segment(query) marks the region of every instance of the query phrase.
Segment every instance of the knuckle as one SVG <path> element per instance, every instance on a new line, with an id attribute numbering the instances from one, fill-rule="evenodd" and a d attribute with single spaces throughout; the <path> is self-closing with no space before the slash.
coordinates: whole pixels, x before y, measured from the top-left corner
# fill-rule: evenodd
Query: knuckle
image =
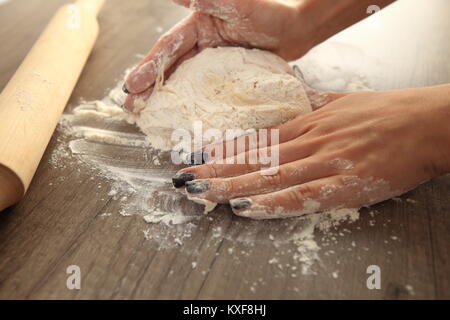
<path id="1" fill-rule="evenodd" d="M 279 187 L 282 183 L 282 174 L 280 170 L 278 170 L 275 174 L 265 175 L 261 175 L 262 178 L 267 185 L 275 187 Z"/>
<path id="2" fill-rule="evenodd" d="M 302 203 L 307 199 L 308 199 L 312 198 L 314 193 L 311 187 L 307 185 L 302 185 L 292 189 L 287 195 L 289 198 L 288 200 L 293 202 L 296 203 Z"/>
<path id="3" fill-rule="evenodd" d="M 166 33 L 162 35 L 159 39 L 160 42 L 166 44 L 172 41 L 173 39 L 173 37 L 171 33 L 169 32 L 170 33 Z"/>
<path id="4" fill-rule="evenodd" d="M 219 178 L 220 177 L 220 173 L 222 170 L 221 168 L 220 170 L 220 165 L 212 164 L 208 165 L 206 167 L 208 170 L 209 177 L 215 178 Z"/>
<path id="5" fill-rule="evenodd" d="M 240 183 L 237 182 L 236 179 L 230 178 L 228 179 L 224 179 L 223 182 L 224 185 L 223 186 L 225 192 L 227 192 L 232 195 L 238 194 L 240 189 L 242 188 Z"/>
<path id="6" fill-rule="evenodd" d="M 303 197 L 302 197 L 301 193 L 296 190 L 291 190 L 285 195 L 287 199 L 286 200 L 291 203 L 295 203 L 296 204 L 301 202 Z"/>
<path id="7" fill-rule="evenodd" d="M 298 186 L 296 192 L 302 199 L 307 198 L 313 197 L 315 192 L 314 191 L 314 190 L 310 185 L 306 184 Z"/>

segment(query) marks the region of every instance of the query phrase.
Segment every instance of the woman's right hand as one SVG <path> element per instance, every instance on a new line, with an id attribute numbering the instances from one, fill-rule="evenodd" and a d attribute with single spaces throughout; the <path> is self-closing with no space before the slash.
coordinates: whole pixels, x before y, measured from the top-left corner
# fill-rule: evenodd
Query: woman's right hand
<path id="1" fill-rule="evenodd" d="M 167 78 L 181 62 L 192 57 L 205 48 L 223 46 L 239 46 L 269 50 L 289 61 L 300 57 L 308 51 L 312 46 L 310 39 L 313 33 L 311 27 L 299 17 L 299 1 L 285 2 L 269 0 L 173 0 L 178 4 L 189 7 L 195 11 L 166 34 L 162 36 L 149 53 L 127 77 L 124 87 L 124 91 L 129 94 L 124 106 L 128 111 L 138 112 L 145 106 L 145 102 L 151 94 L 156 80 L 163 71 Z"/>

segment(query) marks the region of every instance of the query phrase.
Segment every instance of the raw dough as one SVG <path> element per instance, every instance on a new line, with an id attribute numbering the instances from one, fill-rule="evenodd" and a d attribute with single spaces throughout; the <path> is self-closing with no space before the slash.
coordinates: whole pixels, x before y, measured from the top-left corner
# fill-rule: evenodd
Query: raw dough
<path id="1" fill-rule="evenodd" d="M 240 129 L 245 130 L 267 128 L 291 120 L 297 116 L 311 112 L 311 106 L 302 83 L 299 79 L 295 77 L 292 69 L 286 61 L 272 53 L 255 49 L 248 49 L 232 47 L 206 49 L 191 59 L 183 63 L 169 79 L 161 86 L 157 85 L 155 90 L 136 121 L 141 130 L 148 136 L 151 143 L 156 149 L 171 150 L 177 143 L 170 140 L 174 129 L 184 129 L 190 131 L 192 135 L 193 123 L 198 120 L 202 121 L 204 131 L 212 128 L 224 131 L 228 129 Z"/>

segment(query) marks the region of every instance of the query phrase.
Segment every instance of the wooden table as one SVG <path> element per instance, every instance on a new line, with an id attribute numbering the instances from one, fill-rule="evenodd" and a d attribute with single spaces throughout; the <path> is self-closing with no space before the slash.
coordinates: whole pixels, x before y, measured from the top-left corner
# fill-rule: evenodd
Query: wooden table
<path id="1" fill-rule="evenodd" d="M 76 167 L 55 168 L 48 161 L 60 138 L 56 133 L 45 155 L 28 194 L 20 204 L 0 215 L 0 298 L 7 299 L 259 299 L 330 299 L 338 298 L 367 299 L 450 298 L 450 203 L 449 198 L 450 176 L 444 176 L 426 184 L 402 197 L 403 201 L 390 201 L 374 206 L 378 213 L 372 217 L 364 210 L 360 221 L 344 226 L 352 232 L 330 246 L 337 254 L 327 256 L 322 254 L 316 276 L 292 276 L 289 272 L 267 262 L 279 250 L 267 241 L 258 241 L 250 248 L 244 243 L 233 243 L 233 239 L 243 232 L 242 227 L 254 228 L 258 239 L 265 239 L 276 222 L 251 222 L 233 217 L 225 206 L 212 215 L 213 220 L 203 219 L 194 236 L 181 247 L 163 250 L 143 237 L 144 221 L 139 217 L 125 218 L 116 214 L 104 220 L 99 214 L 114 211 L 116 205 L 106 190 L 99 190 L 97 179 L 91 180 L 90 172 Z M 450 82 L 450 1 L 436 0 L 426 4 L 422 1 L 403 1 L 386 10 L 386 18 L 373 25 L 366 24 L 342 35 L 366 53 L 360 61 L 352 61 L 366 68 L 372 87 L 382 89 L 423 86 Z M 137 53 L 145 53 L 158 38 L 157 26 L 166 30 L 187 13 L 164 0 L 109 0 L 100 17 L 101 35 L 69 103 L 74 105 L 82 98 L 87 100 L 101 98 L 116 82 L 124 70 L 135 62 Z M 0 57 L 0 88 L 4 87 L 57 7 L 67 0 L 13 0 L 0 7 Z M 66 268 L 71 265 L 79 265 L 82 273 L 82 290 L 68 290 Z M 368 290 L 366 286 L 368 265 L 377 265 L 381 267 L 382 290 Z M 222 227 L 228 236 L 218 241 L 211 240 L 214 227 Z M 337 278 L 331 276 L 334 270 L 340 270 Z M 358 244 L 350 251 L 352 241 Z"/>

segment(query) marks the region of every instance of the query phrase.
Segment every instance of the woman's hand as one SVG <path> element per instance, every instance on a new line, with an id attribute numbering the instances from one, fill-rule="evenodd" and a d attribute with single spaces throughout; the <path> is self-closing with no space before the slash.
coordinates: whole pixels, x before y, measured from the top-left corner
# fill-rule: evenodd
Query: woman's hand
<path id="1" fill-rule="evenodd" d="M 308 23 L 302 23 L 302 28 L 293 28 L 298 22 L 299 17 L 296 2 L 291 3 L 269 0 L 175 0 L 175 2 L 186 7 L 190 7 L 196 11 L 177 25 L 159 40 L 147 56 L 127 78 L 124 88 L 125 92 L 130 93 L 125 104 L 126 109 L 136 112 L 143 107 L 143 103 L 150 95 L 158 75 L 164 71 L 167 78 L 176 68 L 183 61 L 192 57 L 205 48 L 223 46 L 237 46 L 261 48 L 274 52 L 289 60 L 299 57 L 312 47 L 307 38 L 300 35 L 307 35 L 309 28 Z"/>
<path id="2" fill-rule="evenodd" d="M 209 163 L 181 170 L 174 178 L 174 186 L 185 187 L 190 197 L 221 203 L 230 203 L 235 214 L 251 218 L 275 218 L 297 216 L 313 212 L 342 207 L 355 208 L 373 204 L 402 194 L 429 180 L 450 170 L 450 84 L 436 87 L 384 92 L 369 92 L 353 93 L 332 102 L 321 109 L 280 126 L 279 163 L 278 173 L 266 176 L 259 165 L 233 165 Z M 244 158 L 249 159 L 248 149 Z M 226 149 L 226 143 L 219 147 Z"/>
<path id="3" fill-rule="evenodd" d="M 368 16 L 367 8 L 372 4 L 373 0 L 344 0 L 336 2 L 335 0 L 172 0 L 177 3 L 195 10 L 192 14 L 173 28 L 158 41 L 149 53 L 128 76 L 124 85 L 124 91 L 129 94 L 124 105 L 125 110 L 137 113 L 145 107 L 145 103 L 151 95 L 156 79 L 161 76 L 167 77 L 184 61 L 192 57 L 205 48 L 223 46 L 239 46 L 269 50 L 287 60 L 298 59 L 313 47 L 347 27 Z M 395 0 L 377 0 L 378 6 L 383 7 Z"/>

